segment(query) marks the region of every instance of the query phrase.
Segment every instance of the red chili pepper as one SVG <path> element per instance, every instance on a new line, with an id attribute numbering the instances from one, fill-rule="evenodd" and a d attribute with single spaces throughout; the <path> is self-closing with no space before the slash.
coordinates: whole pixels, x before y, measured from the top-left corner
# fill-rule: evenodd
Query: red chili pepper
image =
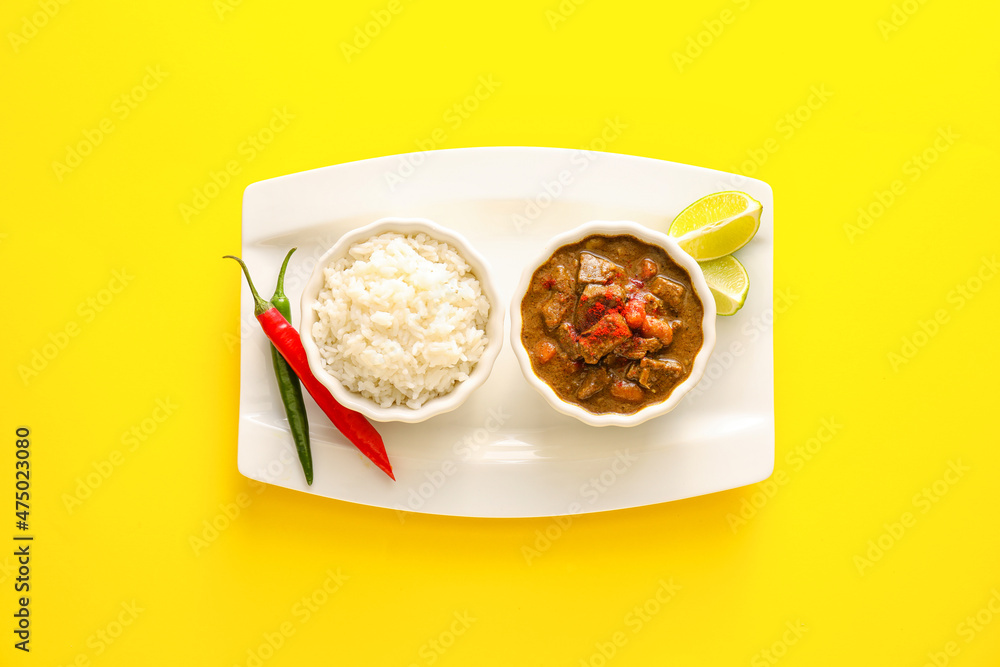
<path id="1" fill-rule="evenodd" d="M 337 428 L 367 457 L 391 478 L 395 479 L 381 436 L 364 416 L 339 404 L 327 388 L 318 381 L 309 369 L 308 362 L 299 334 L 273 305 L 259 296 L 242 261 L 235 256 L 224 256 L 239 262 L 243 268 L 255 302 L 255 315 L 268 339 L 285 359 L 312 397 Z"/>

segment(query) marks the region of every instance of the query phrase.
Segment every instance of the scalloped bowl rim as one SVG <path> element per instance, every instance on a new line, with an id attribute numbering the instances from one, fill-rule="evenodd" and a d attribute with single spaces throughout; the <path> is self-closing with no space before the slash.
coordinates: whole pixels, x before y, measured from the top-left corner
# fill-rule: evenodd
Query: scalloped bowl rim
<path id="1" fill-rule="evenodd" d="M 697 261 L 679 247 L 676 241 L 664 233 L 632 221 L 611 221 L 597 220 L 585 223 L 555 236 L 548 241 L 534 261 L 524 269 L 509 306 L 511 320 L 510 341 L 522 373 L 529 384 L 537 390 L 555 410 L 593 426 L 635 426 L 672 411 L 701 379 L 705 372 L 716 341 L 715 323 L 716 309 L 714 298 Z M 688 271 L 694 291 L 703 304 L 703 343 L 695 357 L 691 372 L 683 382 L 676 386 L 668 398 L 659 403 L 651 404 L 629 415 L 612 413 L 596 414 L 560 398 L 551 387 L 534 373 L 528 354 L 520 340 L 522 323 L 521 304 L 534 272 L 553 255 L 558 248 L 597 234 L 604 235 L 630 235 L 650 244 L 661 247 L 672 259 Z"/>
<path id="2" fill-rule="evenodd" d="M 472 393 L 488 379 L 503 345 L 505 320 L 505 307 L 495 286 L 489 262 L 461 235 L 426 218 L 385 217 L 346 233 L 328 250 L 318 260 L 303 290 L 300 303 L 300 335 L 310 369 L 318 381 L 329 389 L 339 403 L 379 422 L 395 421 L 409 423 L 416 423 L 458 408 Z M 382 407 L 370 399 L 350 390 L 323 368 L 318 347 L 311 334 L 312 326 L 318 320 L 313 306 L 325 282 L 324 270 L 334 259 L 343 257 L 352 245 L 386 232 L 413 234 L 423 232 L 435 240 L 453 245 L 472 268 L 490 304 L 490 312 L 486 327 L 486 333 L 489 339 L 486 349 L 467 380 L 457 384 L 449 393 L 430 399 L 417 409 L 401 405 Z"/>

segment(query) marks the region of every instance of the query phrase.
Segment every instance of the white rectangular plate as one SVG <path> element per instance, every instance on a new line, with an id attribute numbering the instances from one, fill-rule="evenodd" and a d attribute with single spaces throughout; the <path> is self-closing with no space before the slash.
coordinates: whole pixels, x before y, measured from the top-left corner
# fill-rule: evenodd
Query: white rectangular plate
<path id="1" fill-rule="evenodd" d="M 521 272 L 547 238 L 589 220 L 631 220 L 665 231 L 675 214 L 703 195 L 730 189 L 746 191 L 763 204 L 760 231 L 737 255 L 752 277 L 747 305 L 735 316 L 718 318 L 718 341 L 705 377 L 673 412 L 631 429 L 589 427 L 555 411 L 524 381 L 507 340 L 488 381 L 459 409 L 418 424 L 378 423 L 398 481 L 393 482 L 356 452 L 307 396 L 315 473 L 314 485 L 305 485 L 274 382 L 266 339 L 254 321 L 250 293 L 244 283 L 241 296 L 242 330 L 238 468 L 248 478 L 331 498 L 380 507 L 437 514 L 482 517 L 532 517 L 604 511 L 665 502 L 763 481 L 773 470 L 774 441 L 772 321 L 773 195 L 767 183 L 732 174 L 648 158 L 556 148 L 495 147 L 446 150 L 382 157 L 283 176 L 249 185 L 244 194 L 242 252 L 263 295 L 270 294 L 283 254 L 298 245 L 285 281 L 296 326 L 299 320 L 299 294 L 318 257 L 346 231 L 387 216 L 426 217 L 462 233 L 491 262 L 505 310 Z"/>

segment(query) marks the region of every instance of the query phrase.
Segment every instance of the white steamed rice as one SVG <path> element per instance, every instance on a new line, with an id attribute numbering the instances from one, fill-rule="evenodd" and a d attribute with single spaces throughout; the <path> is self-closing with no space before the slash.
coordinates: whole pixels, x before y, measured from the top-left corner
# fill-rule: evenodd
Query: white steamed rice
<path id="1" fill-rule="evenodd" d="M 454 247 L 423 234 L 385 233 L 351 246 L 347 256 L 325 268 L 325 282 L 315 306 L 318 318 L 311 329 L 326 370 L 352 391 L 360 393 L 386 408 L 398 403 L 415 409 L 431 398 L 448 393 L 458 383 L 467 379 L 486 349 L 488 341 L 485 330 L 490 304 L 470 266 Z"/>

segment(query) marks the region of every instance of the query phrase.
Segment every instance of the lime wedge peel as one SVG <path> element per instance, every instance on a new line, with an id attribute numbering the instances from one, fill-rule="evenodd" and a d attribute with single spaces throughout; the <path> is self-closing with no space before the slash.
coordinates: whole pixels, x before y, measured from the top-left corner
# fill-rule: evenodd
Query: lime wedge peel
<path id="1" fill-rule="evenodd" d="M 749 276 L 744 266 L 731 254 L 746 245 L 756 234 L 759 228 L 762 205 L 747 193 L 736 191 L 725 191 L 704 196 L 690 205 L 674 218 L 667 233 L 676 239 L 682 249 L 697 260 L 713 295 L 718 315 L 725 316 L 733 315 L 743 307 L 749 291 Z"/>
<path id="2" fill-rule="evenodd" d="M 696 201 L 681 212 L 671 223 L 668 234 L 676 238 L 682 249 L 698 261 L 707 261 L 728 255 L 740 249 L 752 239 L 759 229 L 762 204 L 745 193 L 730 191 L 708 195 Z"/>
<path id="3" fill-rule="evenodd" d="M 725 316 L 733 315 L 743 307 L 749 290 L 749 276 L 744 266 L 734 256 L 728 255 L 723 257 L 699 263 L 715 300 L 718 315 Z"/>

